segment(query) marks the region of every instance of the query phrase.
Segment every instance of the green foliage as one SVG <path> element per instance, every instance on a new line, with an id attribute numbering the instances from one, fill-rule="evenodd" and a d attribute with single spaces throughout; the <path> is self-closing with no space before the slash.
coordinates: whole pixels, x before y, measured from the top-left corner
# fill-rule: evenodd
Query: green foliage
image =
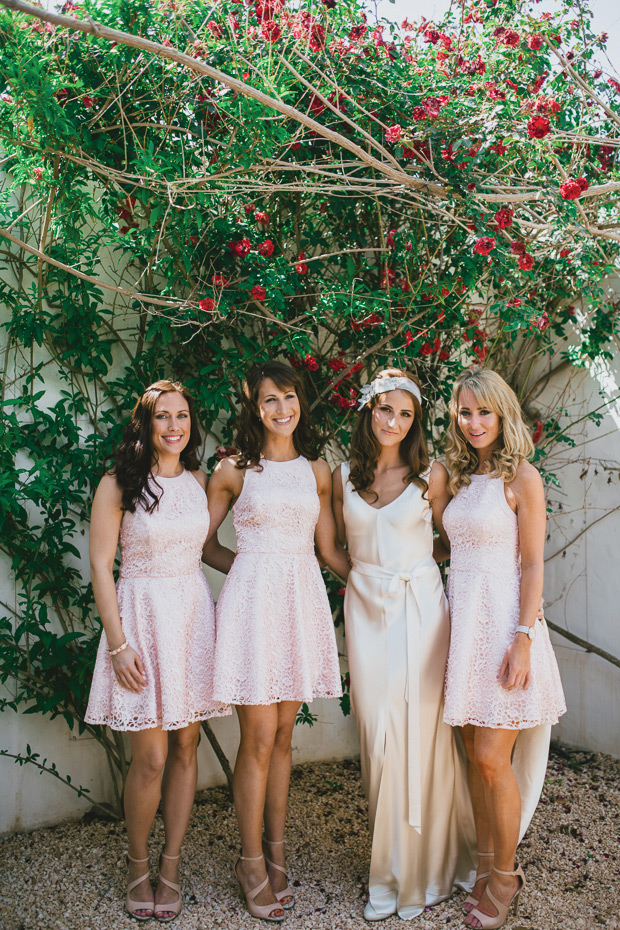
<path id="1" fill-rule="evenodd" d="M 423 383 L 428 431 L 436 442 L 445 428 L 445 399 L 461 368 L 479 360 L 501 370 L 517 390 L 532 421 L 543 367 L 581 365 L 605 355 L 618 328 L 617 307 L 604 297 L 603 283 L 618 259 L 618 89 L 596 70 L 603 41 L 590 33 L 588 12 L 566 0 L 552 18 L 532 19 L 526 0 L 456 7 L 437 27 L 369 28 L 357 0 L 331 8 L 303 3 L 294 10 L 275 0 L 246 5 L 223 0 L 217 6 L 186 0 L 89 0 L 64 12 L 159 42 L 164 56 L 0 10 L 0 148 L 3 156 L 0 207 L 4 370 L 0 443 L 0 547 L 10 560 L 19 594 L 0 622 L 0 680 L 9 688 L 2 707 L 59 716 L 81 731 L 99 626 L 81 561 L 89 501 L 137 393 L 156 377 L 179 377 L 192 390 L 211 444 L 231 448 L 239 387 L 248 365 L 275 355 L 303 368 L 323 446 L 345 455 L 359 383 L 387 363 L 415 367 Z M 120 799 L 126 761 L 119 736 L 90 727 L 107 754 Z M 541 421 L 540 462 L 553 444 L 569 439 L 567 418 L 555 410 Z M 199 70 L 204 65 L 245 83 L 242 91 Z M 195 71 L 174 60 L 174 49 L 193 58 Z M 342 599 L 330 581 L 335 616 Z M 255 91 L 268 95 L 271 105 L 255 100 Z"/>

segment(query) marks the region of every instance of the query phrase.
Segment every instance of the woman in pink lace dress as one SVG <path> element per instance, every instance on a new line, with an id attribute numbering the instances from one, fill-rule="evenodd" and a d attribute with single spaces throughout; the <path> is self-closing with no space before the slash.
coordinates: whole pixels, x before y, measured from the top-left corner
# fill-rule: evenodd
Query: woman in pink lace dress
<path id="1" fill-rule="evenodd" d="M 181 384 L 163 380 L 149 386 L 137 402 L 116 454 L 114 468 L 101 479 L 93 503 L 90 533 L 91 572 L 94 595 L 104 629 L 98 651 L 86 721 L 129 732 L 132 758 L 125 786 L 124 799 L 129 848 L 129 880 L 125 908 L 137 919 L 172 920 L 181 909 L 181 893 L 177 878 L 178 861 L 193 802 L 197 776 L 196 751 L 201 720 L 231 712 L 225 703 L 213 700 L 214 607 L 211 593 L 201 568 L 201 558 L 209 526 L 205 474 L 198 469 L 197 451 L 201 440 L 190 396 Z M 160 879 L 154 899 L 149 881 L 148 838 L 161 796 L 166 840 L 160 858 Z M 114 585 L 113 566 L 120 539 L 121 561 L 118 585 Z M 212 565 L 221 566 L 215 546 Z"/>
<path id="2" fill-rule="evenodd" d="M 526 460 L 535 451 L 514 392 L 495 371 L 471 368 L 456 380 L 450 403 L 447 455 L 450 490 L 454 496 L 443 513 L 443 524 L 451 543 L 451 564 L 448 585 L 451 620 L 451 638 L 446 678 L 444 720 L 462 728 L 470 762 L 469 775 L 479 851 L 479 869 L 475 888 L 464 904 L 466 926 L 474 928 L 497 928 L 503 925 L 511 905 L 516 907 L 526 880 L 520 867 L 515 870 L 516 849 L 536 806 L 544 778 L 551 726 L 566 709 L 557 665 L 544 620 L 536 620 L 542 589 L 546 512 L 543 485 L 538 471 Z"/>
<path id="3" fill-rule="evenodd" d="M 291 740 L 299 705 L 316 697 L 338 697 L 341 693 L 341 679 L 331 611 L 315 553 L 315 542 L 322 559 L 343 576 L 350 570 L 344 551 L 337 546 L 331 503 L 331 473 L 328 465 L 314 454 L 308 406 L 301 375 L 287 365 L 272 361 L 252 368 L 246 379 L 237 444 L 241 454 L 220 461 L 209 483 L 210 534 L 216 532 L 232 505 L 238 550 L 217 604 L 214 698 L 236 705 L 241 737 L 234 773 L 234 795 L 241 841 L 241 854 L 235 864 L 235 873 L 246 896 L 251 915 L 278 922 L 294 901 L 285 868 L 284 837 L 291 759 Z"/>

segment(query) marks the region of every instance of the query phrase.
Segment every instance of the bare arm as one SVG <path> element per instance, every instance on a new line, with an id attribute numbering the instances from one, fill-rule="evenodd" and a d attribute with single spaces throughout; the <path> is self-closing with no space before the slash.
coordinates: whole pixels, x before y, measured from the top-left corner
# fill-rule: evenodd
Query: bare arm
<path id="1" fill-rule="evenodd" d="M 448 488 L 448 473 L 445 467 L 437 461 L 434 461 L 430 471 L 428 496 L 431 507 L 434 525 L 439 535 L 439 540 L 434 541 L 433 556 L 437 562 L 449 558 L 450 552 L 450 542 L 443 526 L 443 514 L 450 499 L 450 494 Z"/>
<path id="2" fill-rule="evenodd" d="M 350 566 L 345 550 L 336 538 L 336 524 L 332 507 L 332 482 L 330 469 L 325 461 L 320 459 L 311 463 L 315 476 L 320 503 L 320 511 L 315 530 L 315 541 L 320 558 L 337 574 L 344 579 L 348 577 Z"/>
<path id="3" fill-rule="evenodd" d="M 346 530 L 343 513 L 343 489 L 342 466 L 337 466 L 332 473 L 332 509 L 335 521 L 336 529 L 336 535 L 338 543 L 344 548 L 346 544 Z"/>
<path id="4" fill-rule="evenodd" d="M 519 625 L 534 627 L 541 603 L 544 575 L 544 548 L 546 525 L 546 509 L 542 480 L 537 470 L 524 460 L 520 465 L 515 480 L 506 488 L 509 504 L 516 506 L 521 554 L 520 612 Z M 530 658 L 531 640 L 524 633 L 516 633 L 513 641 L 506 653 L 498 677 L 505 689 L 528 688 L 530 681 Z"/>
<path id="5" fill-rule="evenodd" d="M 218 463 L 206 487 L 210 521 L 209 532 L 203 548 L 202 559 L 206 564 L 223 573 L 228 573 L 235 557 L 235 553 L 220 544 L 217 536 L 217 532 L 233 504 L 240 494 L 243 487 L 244 471 L 236 468 L 235 458 L 227 458 Z"/>
<path id="6" fill-rule="evenodd" d="M 101 618 L 109 649 L 114 651 L 125 641 L 119 609 L 113 574 L 113 566 L 117 549 L 122 515 L 121 504 L 122 500 L 121 491 L 114 477 L 108 474 L 103 477 L 95 494 L 91 515 L 89 547 L 92 586 L 98 613 Z M 146 683 L 143 665 L 140 657 L 129 642 L 127 648 L 112 657 L 112 666 L 120 684 L 133 692 L 140 692 Z"/>
<path id="7" fill-rule="evenodd" d="M 202 561 L 208 565 L 225 574 L 229 571 L 235 556 L 234 552 L 220 544 L 216 533 L 213 534 L 209 533 L 208 539 L 203 546 L 202 557 Z M 207 492 L 207 477 L 205 472 L 200 469 L 192 473 L 206 494 Z"/>

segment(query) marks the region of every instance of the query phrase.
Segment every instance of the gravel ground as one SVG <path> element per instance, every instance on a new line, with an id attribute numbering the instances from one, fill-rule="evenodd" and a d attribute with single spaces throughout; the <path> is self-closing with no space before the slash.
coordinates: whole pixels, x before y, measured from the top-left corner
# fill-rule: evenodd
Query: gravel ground
<path id="1" fill-rule="evenodd" d="M 551 757 L 543 797 L 519 853 L 528 881 L 518 918 L 506 923 L 509 930 L 596 930 L 600 927 L 620 929 L 620 762 L 605 756 L 555 751 Z M 0 839 L 0 930 L 134 930 L 139 925 L 123 911 L 125 838 L 122 824 L 92 820 Z M 293 770 L 288 841 L 292 874 L 299 889 L 296 907 L 284 924 L 294 930 L 345 930 L 370 926 L 362 918 L 369 859 L 366 807 L 360 785 L 358 762 L 301 765 Z M 181 871 L 185 908 L 174 924 L 175 930 L 247 930 L 261 926 L 248 916 L 230 870 L 237 844 L 234 812 L 226 790 L 219 788 L 202 792 L 197 799 L 184 849 Z M 461 893 L 411 922 L 412 930 L 432 930 L 446 925 L 461 926 Z M 158 817 L 153 836 L 151 863 L 162 843 L 162 825 Z M 404 926 L 395 916 L 381 923 L 387 929 Z"/>

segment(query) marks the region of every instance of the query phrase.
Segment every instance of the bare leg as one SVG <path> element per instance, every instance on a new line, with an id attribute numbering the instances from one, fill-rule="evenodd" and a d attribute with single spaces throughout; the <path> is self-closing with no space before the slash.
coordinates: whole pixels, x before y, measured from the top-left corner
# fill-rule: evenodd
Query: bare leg
<path id="1" fill-rule="evenodd" d="M 136 859 L 145 859 L 148 855 L 148 838 L 160 799 L 162 773 L 166 760 L 168 741 L 167 735 L 157 728 L 129 733 L 132 757 L 125 784 L 124 803 L 128 837 L 129 855 Z M 131 892 L 131 897 L 137 901 L 147 901 L 153 897 L 149 881 L 145 880 Z M 148 870 L 147 863 L 136 863 L 129 861 L 129 881 L 133 881 Z M 150 916 L 153 912 L 145 909 L 137 912 L 142 916 Z"/>
<path id="2" fill-rule="evenodd" d="M 168 753 L 162 781 L 162 808 L 165 836 L 164 852 L 169 856 L 175 857 L 179 855 L 186 832 L 194 801 L 197 782 L 197 758 L 196 753 L 200 729 L 200 721 L 181 729 L 168 732 Z M 179 860 L 162 858 L 160 865 L 160 875 L 177 884 Z M 159 904 L 177 901 L 177 892 L 160 882 L 156 892 L 155 901 Z M 173 916 L 175 912 L 167 912 L 159 910 L 158 915 L 164 918 Z"/>
<path id="3" fill-rule="evenodd" d="M 272 753 L 268 777 L 264 815 L 264 832 L 267 840 L 278 841 L 284 839 L 292 757 L 291 744 L 296 718 L 300 703 L 288 701 L 278 704 L 278 716 L 276 736 Z M 268 868 L 272 890 L 279 892 L 287 888 L 287 875 L 274 868 Z M 275 845 L 271 842 L 266 849 L 268 857 L 278 865 L 285 867 L 285 848 L 283 844 Z M 281 903 L 289 903 L 288 897 Z"/>
<path id="4" fill-rule="evenodd" d="M 484 728 L 476 728 L 474 743 L 474 763 L 482 782 L 495 853 L 495 867 L 503 871 L 513 871 L 518 840 L 521 812 L 521 800 L 518 786 L 511 763 L 512 750 L 519 731 Z M 504 876 L 493 870 L 487 886 L 498 900 L 508 903 L 519 886 L 519 880 L 511 876 Z M 493 917 L 497 916 L 497 909 L 484 893 L 477 908 L 483 913 Z M 479 928 L 482 924 L 471 914 L 466 917 L 465 922 L 470 927 Z"/>
<path id="5" fill-rule="evenodd" d="M 476 728 L 471 725 L 465 725 L 461 730 L 468 757 L 468 780 L 473 809 L 478 851 L 478 861 L 477 874 L 490 872 L 494 862 L 494 847 L 491 826 L 486 807 L 486 800 L 483 783 L 475 763 L 474 753 Z M 482 897 L 488 878 L 477 879 L 470 895 L 478 901 Z M 485 857 L 484 853 L 492 854 Z M 469 904 L 470 909 L 474 906 Z"/>
<path id="6" fill-rule="evenodd" d="M 256 887 L 267 877 L 262 854 L 261 837 L 271 759 L 278 727 L 278 704 L 264 706 L 236 706 L 241 736 L 233 778 L 233 790 L 243 856 L 257 861 L 239 860 L 237 867 L 237 873 L 245 892 Z M 273 916 L 277 916 L 283 912 L 269 884 L 257 896 L 255 900 L 258 905 L 274 904 Z"/>

